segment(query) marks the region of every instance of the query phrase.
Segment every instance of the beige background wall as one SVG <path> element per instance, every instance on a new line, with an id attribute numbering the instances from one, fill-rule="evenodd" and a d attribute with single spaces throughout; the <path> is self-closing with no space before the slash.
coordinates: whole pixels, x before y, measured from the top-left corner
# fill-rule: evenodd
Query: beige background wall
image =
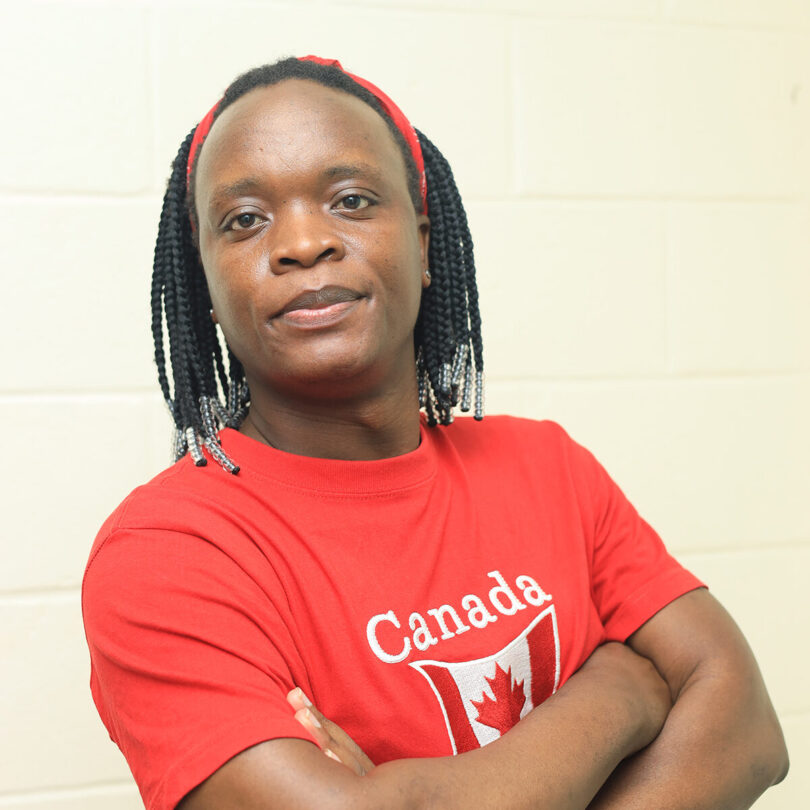
<path id="1" fill-rule="evenodd" d="M 168 463 L 170 429 L 154 378 L 148 323 L 148 278 L 162 188 L 176 147 L 236 72 L 283 55 L 312 52 L 333 57 L 383 87 L 444 151 L 457 173 L 476 237 L 485 323 L 489 410 L 556 419 L 597 454 L 677 554 L 710 584 L 740 622 L 757 653 L 790 742 L 792 776 L 756 806 L 786 810 L 804 806 L 810 793 L 810 693 L 807 689 L 810 538 L 810 0 L 297 0 L 293 2 L 13 3 L 0 8 L 2 289 L 0 404 L 3 516 L 0 568 L 0 809 L 127 810 L 141 806 L 125 765 L 97 719 L 87 690 L 88 665 L 79 612 L 79 584 L 90 543 L 105 516 L 129 490 Z"/>

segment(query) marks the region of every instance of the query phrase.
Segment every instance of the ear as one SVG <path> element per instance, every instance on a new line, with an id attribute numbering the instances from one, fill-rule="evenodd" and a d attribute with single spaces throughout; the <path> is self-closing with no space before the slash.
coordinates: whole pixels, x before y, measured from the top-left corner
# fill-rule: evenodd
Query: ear
<path id="1" fill-rule="evenodd" d="M 212 321 L 215 325 L 218 325 L 218 319 L 213 309 L 214 308 L 211 308 L 209 313 Z"/>
<path id="2" fill-rule="evenodd" d="M 427 288 L 430 284 L 430 275 L 428 271 L 429 265 L 430 220 L 427 215 L 422 214 L 417 217 L 418 236 L 420 247 L 420 258 L 422 270 L 422 284 L 423 288 Z"/>

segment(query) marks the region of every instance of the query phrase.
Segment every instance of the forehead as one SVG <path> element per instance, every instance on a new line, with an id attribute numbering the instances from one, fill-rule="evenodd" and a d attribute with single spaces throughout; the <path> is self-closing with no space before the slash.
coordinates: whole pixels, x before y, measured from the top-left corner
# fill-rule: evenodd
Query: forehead
<path id="1" fill-rule="evenodd" d="M 198 195 L 206 187 L 252 171 L 261 170 L 272 171 L 275 176 L 293 175 L 328 162 L 357 162 L 378 166 L 382 172 L 399 172 L 405 182 L 405 165 L 399 148 L 383 118 L 365 102 L 347 93 L 320 85 L 313 81 L 293 79 L 250 91 L 227 108 L 215 121 L 200 153 L 196 181 Z"/>

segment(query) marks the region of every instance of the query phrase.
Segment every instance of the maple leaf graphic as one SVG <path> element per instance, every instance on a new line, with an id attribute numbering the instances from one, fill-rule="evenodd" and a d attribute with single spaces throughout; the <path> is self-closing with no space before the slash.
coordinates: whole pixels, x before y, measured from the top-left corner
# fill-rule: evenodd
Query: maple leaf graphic
<path id="1" fill-rule="evenodd" d="M 494 700 L 482 692 L 482 701 L 470 701 L 478 711 L 477 721 L 498 731 L 502 735 L 516 724 L 520 718 L 520 713 L 526 700 L 523 685 L 524 681 L 516 683 L 512 680 L 511 665 L 506 672 L 496 662 L 494 678 L 485 677 L 494 695 Z"/>

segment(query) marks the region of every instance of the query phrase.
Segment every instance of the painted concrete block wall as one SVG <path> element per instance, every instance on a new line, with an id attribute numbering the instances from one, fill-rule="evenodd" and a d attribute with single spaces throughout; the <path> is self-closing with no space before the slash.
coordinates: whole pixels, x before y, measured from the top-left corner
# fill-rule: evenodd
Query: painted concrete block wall
<path id="1" fill-rule="evenodd" d="M 148 324 L 151 253 L 163 186 L 177 145 L 236 73 L 288 53 L 331 55 L 382 86 L 442 149 L 456 170 L 476 240 L 485 329 L 489 411 L 555 419 L 594 451 L 677 554 L 708 582 L 737 619 L 757 653 L 788 737 L 794 767 L 789 778 L 756 805 L 774 810 L 803 806 L 810 791 L 810 698 L 805 681 L 810 544 L 810 2 L 799 0 L 341 0 L 334 2 L 84 2 L 67 0 L 4 5 L 0 52 L 5 117 L 1 130 L 0 237 L 5 304 L 0 322 L 4 518 L 0 574 L 0 810 L 129 810 L 141 805 L 124 763 L 92 709 L 79 607 L 79 581 L 95 530 L 126 493 L 169 462 L 170 426 L 155 384 Z"/>

